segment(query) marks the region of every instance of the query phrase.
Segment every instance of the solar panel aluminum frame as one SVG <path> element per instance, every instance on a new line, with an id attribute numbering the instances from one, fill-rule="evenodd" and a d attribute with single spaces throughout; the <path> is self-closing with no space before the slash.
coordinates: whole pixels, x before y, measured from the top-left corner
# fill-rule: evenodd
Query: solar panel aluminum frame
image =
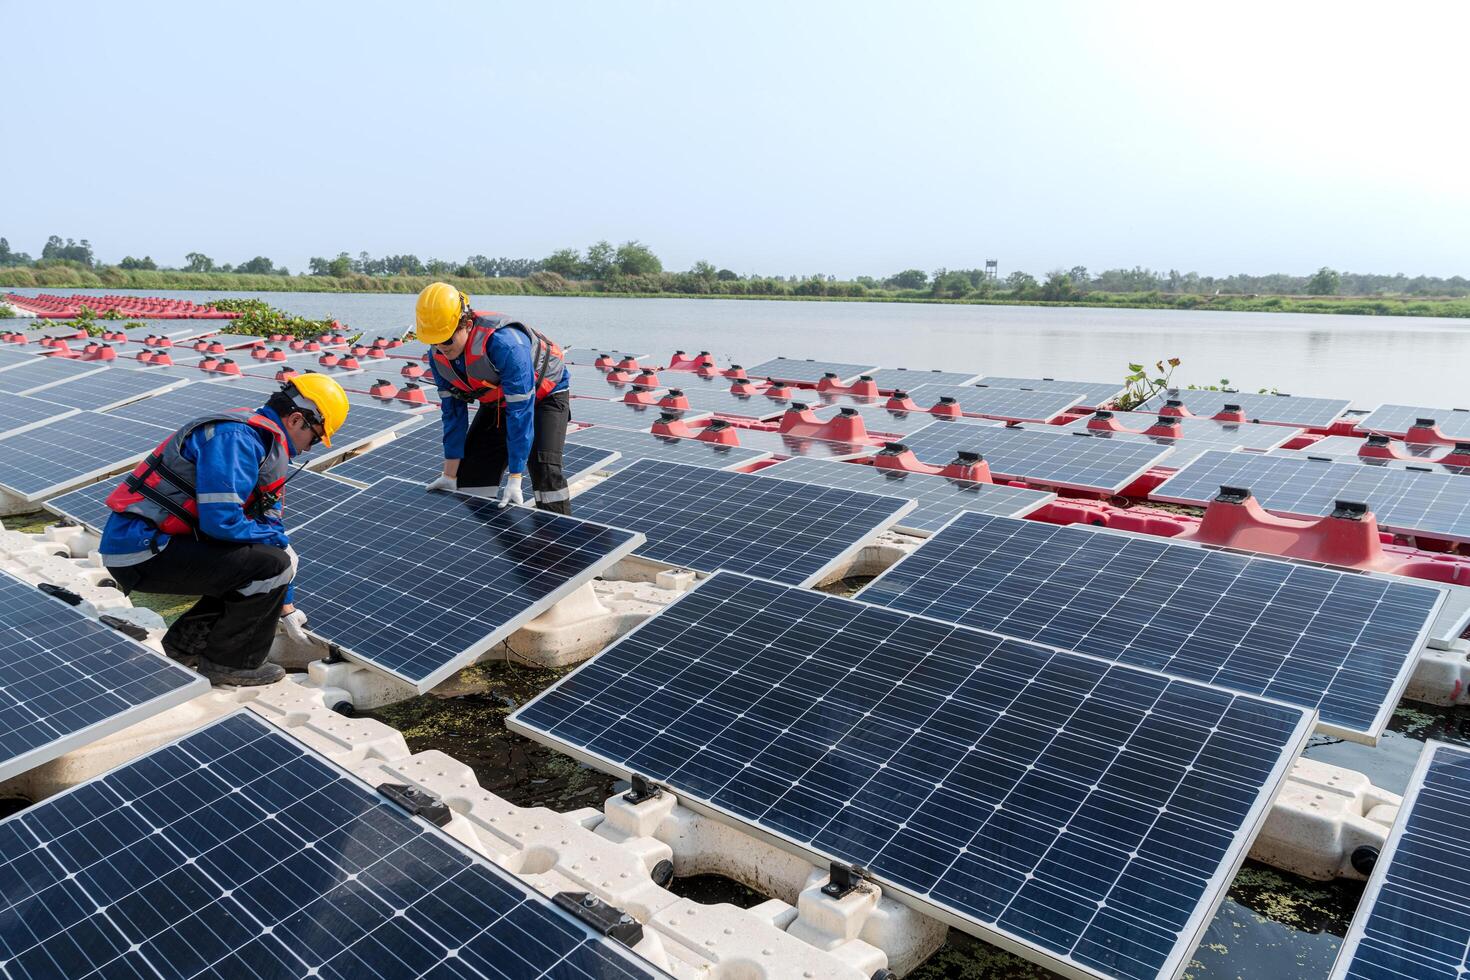
<path id="1" fill-rule="evenodd" d="M 629 540 L 591 564 L 582 576 L 570 580 L 491 631 L 485 637 L 462 650 L 421 681 L 383 666 L 371 658 L 362 656 L 311 629 L 308 622 L 308 629 L 325 645 L 353 661 L 402 682 L 424 694 L 460 670 L 472 665 L 482 656 L 524 625 L 585 585 L 603 571 L 633 554 L 646 540 L 642 533 L 619 528 L 612 528 L 630 535 Z M 302 523 L 295 530 L 337 517 L 334 507 Z M 416 487 L 420 484 L 394 477 L 388 477 L 376 482 L 363 492 L 371 493 L 386 483 L 400 483 Z M 483 495 L 450 491 L 454 495 L 484 501 Z M 582 523 L 608 528 L 612 525 L 573 517 Z"/>
<path id="2" fill-rule="evenodd" d="M 70 752 L 83 747 L 209 692 L 212 686 L 203 676 L 195 675 L 187 684 L 100 721 L 8 759 L 0 759 L 0 781 L 11 779 Z M 36 590 L 38 594 L 48 601 L 72 608 L 61 600 Z M 163 655 L 137 644 L 149 653 L 171 664 Z M 124 642 L 134 642 L 119 631 L 117 637 Z M 188 673 L 188 669 L 174 664 L 180 671 Z M 98 622 L 98 628 L 109 629 Z M 80 618 L 89 618 L 78 612 Z"/>
<path id="3" fill-rule="evenodd" d="M 186 377 L 175 375 L 152 374 L 144 376 L 155 382 L 154 388 L 150 391 L 128 395 L 122 397 L 98 406 L 88 406 L 85 410 L 99 412 L 104 412 L 169 391 L 186 386 L 190 382 Z M 29 395 L 45 399 L 50 389 L 63 385 L 70 385 L 84 379 L 96 380 L 98 374 L 94 372 L 78 378 L 57 381 L 32 390 Z M 127 376 L 137 376 L 137 372 L 129 371 Z"/>
<path id="4" fill-rule="evenodd" d="M 1366 884 L 1328 980 L 1345 980 L 1350 970 L 1357 948 L 1364 937 L 1365 925 L 1380 896 L 1385 879 L 1407 827 L 1407 815 L 1411 813 L 1423 788 L 1429 768 L 1440 751 L 1465 752 L 1465 747 L 1431 739 L 1426 741 L 1411 775 L 1395 820 Z"/>
<path id="5" fill-rule="evenodd" d="M 1223 863 L 1206 888 L 1210 898 L 1196 908 L 1159 977 L 1178 978 L 1183 974 L 1269 814 L 1295 763 L 1312 734 L 1316 712 L 1270 699 L 1231 691 L 1232 696 L 1252 697 L 1302 715 L 1293 735 L 1290 751 L 1283 752 L 1261 794 L 1257 797 Z M 913 893 L 896 883 L 866 869 L 863 874 L 879 885 L 886 895 L 925 915 L 1069 978 L 1081 980 L 1112 980 L 1111 976 L 1075 962 L 1059 958 L 1026 939 L 987 927 Z M 682 806 L 821 866 L 837 859 L 775 830 L 764 828 L 718 805 L 669 787 Z M 562 686 L 593 662 L 587 660 L 505 719 L 506 728 L 554 749 L 592 767 L 628 780 L 636 774 L 616 761 L 562 741 L 520 722 L 519 714 L 542 697 Z M 962 631 L 980 633 L 984 631 L 905 611 L 903 615 Z M 1131 669 L 1210 690 L 1224 690 L 1213 685 L 1170 677 L 1147 668 L 1126 665 Z M 658 620 L 656 613 L 609 646 L 615 646 Z M 675 599 L 667 609 L 698 590 L 702 583 Z M 723 570 L 719 574 L 751 579 L 756 577 Z M 1092 660 L 1103 659 L 1067 650 L 1067 654 Z M 1105 660 L 1111 666 L 1122 666 Z"/>

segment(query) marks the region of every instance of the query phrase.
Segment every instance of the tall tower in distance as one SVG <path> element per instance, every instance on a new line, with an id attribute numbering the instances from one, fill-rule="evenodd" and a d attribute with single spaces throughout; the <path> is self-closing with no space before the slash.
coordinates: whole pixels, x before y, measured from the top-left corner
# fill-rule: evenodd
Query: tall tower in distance
<path id="1" fill-rule="evenodd" d="M 994 280 L 998 279 L 998 260 L 994 259 L 987 259 L 985 263 L 985 275 L 987 279 Z"/>

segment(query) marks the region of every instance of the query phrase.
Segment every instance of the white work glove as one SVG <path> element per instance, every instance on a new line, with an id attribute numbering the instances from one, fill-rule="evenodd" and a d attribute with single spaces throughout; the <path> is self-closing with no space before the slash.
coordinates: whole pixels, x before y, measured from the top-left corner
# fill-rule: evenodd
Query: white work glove
<path id="1" fill-rule="evenodd" d="M 306 614 L 298 608 L 281 617 L 281 624 L 290 639 L 299 644 L 306 644 L 311 641 L 305 629 L 307 622 Z"/>
<path id="2" fill-rule="evenodd" d="M 513 504 L 520 506 L 526 506 L 522 490 L 522 474 L 512 473 L 507 478 L 505 484 L 500 493 L 498 506 L 503 509 Z"/>
<path id="3" fill-rule="evenodd" d="M 429 491 L 457 491 L 457 479 L 446 475 L 441 474 L 428 484 L 426 488 Z"/>

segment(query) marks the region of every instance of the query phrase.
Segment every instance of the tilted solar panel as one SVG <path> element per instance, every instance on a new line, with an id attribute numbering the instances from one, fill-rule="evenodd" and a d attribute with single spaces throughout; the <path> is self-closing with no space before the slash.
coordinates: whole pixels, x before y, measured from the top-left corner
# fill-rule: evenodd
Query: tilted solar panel
<path id="1" fill-rule="evenodd" d="M 34 392 L 34 396 L 81 410 L 103 411 L 143 398 L 150 397 L 187 384 L 183 377 L 152 374 L 146 372 L 109 369 L 71 380 L 45 386 Z"/>
<path id="2" fill-rule="evenodd" d="M 873 536 L 913 509 L 912 501 L 645 458 L 577 496 L 573 507 L 579 515 L 618 527 L 635 529 L 648 537 L 637 553 L 656 562 L 710 572 L 725 568 L 759 574 L 776 581 L 800 585 L 815 584 Z"/>
<path id="3" fill-rule="evenodd" d="M 683 804 L 756 827 L 810 854 L 863 867 L 888 895 L 1068 975 L 1131 978 L 1176 977 L 1184 968 L 1311 729 L 1311 713 L 1278 703 L 733 573 L 720 571 L 509 717 L 509 727 L 617 774 L 639 773 L 673 789 Z"/>
<path id="4" fill-rule="evenodd" d="M 1470 860 L 1464 829 L 1470 822 L 1470 749 L 1430 739 L 1422 749 L 1393 826 L 1358 905 L 1355 917 L 1340 949 L 1331 980 L 1462 980 L 1470 959 L 1470 879 L 1462 872 Z"/>
<path id="5" fill-rule="evenodd" d="M 1382 468 L 1463 476 L 1470 475 L 1470 467 L 1439 464 L 1433 458 L 1447 455 L 1452 447 L 1441 445 L 1418 445 L 1396 444 L 1397 451 L 1411 454 L 1410 458 L 1400 459 L 1359 455 L 1356 448 L 1347 444 L 1354 443 L 1361 446 L 1365 440 L 1349 436 L 1328 437 L 1300 450 L 1279 449 L 1271 451 L 1270 455 L 1296 459 L 1307 458 L 1343 463 L 1354 463 Z"/>
<path id="6" fill-rule="evenodd" d="M 1444 596 L 1438 588 L 1192 546 L 1162 539 L 978 514 L 964 514 L 873 581 L 859 596 L 866 601 L 1068 650 L 1072 650 L 1319 710 L 1324 730 L 1361 741 L 1376 741 L 1413 669 Z"/>
<path id="7" fill-rule="evenodd" d="M 1192 415 L 1209 417 L 1218 414 L 1228 405 L 1239 405 L 1248 421 L 1281 423 L 1315 428 L 1329 426 L 1347 410 L 1350 404 L 1349 400 L 1341 399 L 1187 389 L 1169 389 L 1146 402 L 1143 409 L 1154 413 L 1164 406 L 1168 399 L 1180 399 Z"/>
<path id="8" fill-rule="evenodd" d="M 48 401 L 38 396 L 8 395 L 0 399 L 0 435 L 23 431 L 74 414 L 75 409 Z"/>
<path id="9" fill-rule="evenodd" d="M 1080 404 L 1080 394 L 1076 392 L 1028 391 L 995 387 L 953 386 L 925 384 L 911 391 L 910 396 L 921 408 L 930 409 L 943 398 L 951 398 L 964 414 L 1020 421 L 1048 422 Z"/>
<path id="10" fill-rule="evenodd" d="M 634 978 L 666 975 L 590 929 L 500 868 L 267 723 L 242 710 L 0 822 L 0 859 L 12 875 L 0 899 L 0 940 L 7 975 L 25 980 L 56 977 L 401 977 Z"/>
<path id="11" fill-rule="evenodd" d="M 1176 469 L 1184 467 L 1209 451 L 1222 449 L 1233 450 L 1241 447 L 1221 442 L 1181 439 L 1105 430 L 1088 429 L 1086 433 L 1098 439 L 1152 446 L 1170 450 L 1168 457 L 1160 463 L 1160 467 Z M 1081 431 L 1075 426 L 1063 426 L 1072 431 Z M 1289 431 L 1282 427 L 1271 427 Z"/>
<path id="12" fill-rule="evenodd" d="M 778 357 L 746 368 L 747 376 L 754 380 L 770 378 L 779 381 L 810 383 L 819 382 L 828 373 L 835 374 L 841 383 L 849 383 L 875 369 L 873 365 Z"/>
<path id="13" fill-rule="evenodd" d="M 772 398 L 762 394 L 746 395 L 735 395 L 726 387 L 710 390 L 702 385 L 697 388 L 686 385 L 680 388 L 693 410 L 751 419 L 768 419 L 782 415 L 791 404 L 789 400 Z"/>
<path id="14" fill-rule="evenodd" d="M 0 393 L 27 393 L 51 383 L 79 378 L 106 370 L 104 366 L 96 362 L 83 362 L 79 360 L 47 356 L 12 365 L 0 365 Z"/>
<path id="15" fill-rule="evenodd" d="M 896 390 L 911 391 L 915 387 L 924 384 L 959 385 L 971 384 L 977 380 L 977 375 L 972 373 L 945 371 L 937 369 L 927 370 L 899 368 L 880 368 L 873 371 L 866 372 L 873 380 L 881 392 L 886 394 Z"/>
<path id="16" fill-rule="evenodd" d="M 733 431 L 739 447 L 782 458 L 808 457 L 837 460 L 847 460 L 873 455 L 877 450 L 877 446 L 864 443 L 841 442 L 772 431 L 736 427 Z"/>
<path id="17" fill-rule="evenodd" d="M 1123 392 L 1123 386 L 1115 382 L 1102 382 L 1072 381 L 1043 378 L 985 376 L 975 380 L 974 384 L 1000 388 L 1027 389 L 1039 391 L 1057 391 L 1075 393 L 1081 396 L 1081 405 L 1091 408 L 1097 408 L 1109 402 Z"/>
<path id="18" fill-rule="evenodd" d="M 1470 439 L 1470 410 L 1459 408 L 1454 409 L 1386 404 L 1378 408 L 1357 424 L 1358 429 L 1368 432 L 1377 432 L 1402 437 L 1420 420 L 1433 420 L 1441 433 L 1453 439 Z"/>
<path id="19" fill-rule="evenodd" d="M 290 531 L 293 546 L 304 557 L 294 587 L 300 603 L 310 611 L 310 628 L 322 639 L 339 646 L 346 656 L 406 681 L 424 692 L 476 659 L 506 636 L 643 543 L 641 534 L 524 507 L 499 508 L 494 501 L 458 494 L 428 493 L 420 483 L 385 478 L 351 500 Z"/>
<path id="20" fill-rule="evenodd" d="M 1153 466 L 1168 465 L 1170 447 L 1100 439 L 1059 427 L 1016 428 L 956 420 L 936 422 L 901 439 L 921 462 L 942 466 L 954 460 L 958 451 L 981 452 L 994 474 L 1022 478 L 1051 485 L 1119 492 Z"/>
<path id="21" fill-rule="evenodd" d="M 890 410 L 880 404 L 875 406 L 843 406 L 853 408 L 863 419 L 865 430 L 876 437 L 901 438 L 936 422 L 936 416 L 926 412 L 907 412 Z"/>
<path id="22" fill-rule="evenodd" d="M 639 459 L 650 458 L 720 469 L 736 468 L 768 458 L 768 454 L 760 451 L 722 445 L 695 439 L 663 437 L 649 432 L 637 432 L 602 426 L 597 426 L 570 433 L 567 437 L 568 453 L 575 447 L 618 453 L 617 461 L 602 467 L 609 472 L 618 472 Z"/>
<path id="23" fill-rule="evenodd" d="M 939 529 L 958 513 L 970 511 L 1021 517 L 1057 498 L 1054 493 L 994 484 L 955 480 L 945 477 L 866 465 L 813 459 L 791 459 L 760 469 L 756 475 L 773 477 L 914 500 L 917 508 L 900 519 L 897 527 L 931 533 Z"/>
<path id="24" fill-rule="evenodd" d="M 631 357 L 638 361 L 641 366 L 658 366 L 647 363 L 650 355 L 646 353 L 635 354 L 608 348 L 602 348 L 580 346 L 563 349 L 566 363 L 581 365 L 593 365 L 598 358 L 604 355 L 610 355 L 618 361 Z"/>
<path id="25" fill-rule="evenodd" d="M 10 574 L 0 571 L 0 732 L 0 779 L 7 779 L 208 691 L 208 681 Z"/>
<path id="26" fill-rule="evenodd" d="M 427 483 L 442 472 L 444 457 L 442 430 L 438 424 L 425 424 L 409 431 L 384 444 L 334 466 L 329 471 L 333 477 L 369 484 L 385 477 L 395 477 Z M 570 481 L 588 472 L 604 468 L 617 457 L 617 453 L 586 446 L 574 445 L 569 440 L 563 454 L 563 475 Z"/>
<path id="27" fill-rule="evenodd" d="M 667 410 L 656 406 L 634 405 L 619 400 L 585 397 L 569 398 L 571 421 L 575 423 L 611 426 L 636 431 L 647 431 L 664 414 L 671 414 L 687 421 L 705 418 L 711 414 L 706 410 L 691 409 L 687 411 Z"/>
<path id="28" fill-rule="evenodd" d="M 42 426 L 0 436 L 0 485 L 30 503 L 93 480 L 140 460 L 168 435 L 168 431 L 156 426 L 93 412 L 80 412 Z"/>
<path id="29" fill-rule="evenodd" d="M 200 383 L 192 383 L 183 387 L 167 391 L 152 397 L 109 410 L 106 414 L 113 417 L 148 423 L 172 430 L 195 418 L 221 411 L 258 408 L 268 397 L 258 392 Z"/>
<path id="30" fill-rule="evenodd" d="M 1229 423 L 1201 417 L 1177 417 L 1173 419 L 1181 444 L 1211 446 L 1218 448 L 1237 448 L 1261 451 L 1274 449 L 1302 434 L 1302 430 L 1280 425 L 1261 423 Z M 1151 413 L 1114 411 L 1111 417 L 1126 429 L 1142 431 L 1154 427 L 1161 417 Z M 1089 428 L 1090 415 L 1068 422 L 1064 427 L 1095 432 L 1104 431 Z"/>
<path id="31" fill-rule="evenodd" d="M 1185 467 L 1149 494 L 1153 499 L 1205 506 L 1225 486 L 1249 489 L 1267 510 L 1309 517 L 1331 515 L 1338 501 L 1366 503 L 1383 529 L 1428 535 L 1459 541 L 1470 541 L 1470 482 L 1454 474 L 1362 466 L 1356 463 L 1277 455 L 1211 452 Z"/>

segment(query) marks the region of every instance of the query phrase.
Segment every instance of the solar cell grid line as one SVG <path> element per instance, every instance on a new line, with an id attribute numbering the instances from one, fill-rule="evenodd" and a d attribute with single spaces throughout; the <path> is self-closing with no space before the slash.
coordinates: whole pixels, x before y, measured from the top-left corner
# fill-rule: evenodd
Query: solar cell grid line
<path id="1" fill-rule="evenodd" d="M 385 444 L 375 447 L 332 467 L 328 472 L 334 478 L 369 485 L 385 477 L 397 477 L 426 483 L 442 472 L 444 457 L 441 426 L 426 424 L 415 428 Z M 569 442 L 563 454 L 563 469 L 565 477 L 570 481 L 592 471 L 604 468 L 617 458 L 618 453 L 588 446 L 574 445 Z"/>
<path id="2" fill-rule="evenodd" d="M 66 976 L 142 977 L 497 977 L 619 980 L 668 976 L 615 942 L 601 937 L 516 878 L 428 822 L 414 816 L 284 732 L 242 709 L 0 822 L 0 858 L 12 884 L 0 898 L 0 942 L 7 976 L 25 980 Z"/>
<path id="3" fill-rule="evenodd" d="M 1153 466 L 1166 465 L 1173 448 L 1093 438 L 1090 434 L 1052 426 L 1021 428 L 959 420 L 939 421 L 903 437 L 902 441 L 921 462 L 942 466 L 954 460 L 958 450 L 981 452 L 993 473 L 1058 486 L 1119 492 Z"/>
<path id="4" fill-rule="evenodd" d="M 1047 378 L 1035 378 L 992 376 L 983 376 L 972 382 L 977 385 L 1004 388 L 1070 392 L 1079 394 L 1082 398 L 1082 405 L 1089 408 L 1097 408 L 1111 401 L 1124 390 L 1122 386 L 1111 382 L 1070 381 Z"/>
<path id="5" fill-rule="evenodd" d="M 1303 434 L 1303 430 L 1282 425 L 1262 423 L 1228 423 L 1200 417 L 1177 417 L 1178 439 L 1196 443 L 1258 451 L 1275 449 Z M 1147 430 L 1158 422 L 1159 416 L 1153 413 L 1113 411 L 1113 419 L 1128 430 Z M 1088 424 L 1093 416 L 1084 416 L 1064 424 L 1064 428 L 1096 432 L 1107 431 L 1090 429 Z"/>
<path id="6" fill-rule="evenodd" d="M 1383 529 L 1460 541 L 1470 541 L 1470 486 L 1463 477 L 1452 474 L 1362 466 L 1354 462 L 1270 454 L 1246 454 L 1211 452 L 1185 467 L 1149 494 L 1152 499 L 1204 506 L 1217 495 L 1221 486 L 1248 488 L 1266 510 L 1306 517 L 1325 516 L 1333 512 L 1337 501 L 1366 502 Z"/>
<path id="7" fill-rule="evenodd" d="M 1393 404 L 1385 404 L 1376 409 L 1357 424 L 1357 428 L 1366 432 L 1375 432 L 1402 437 L 1421 419 L 1433 419 L 1441 432 L 1449 438 L 1470 440 L 1470 409 L 1458 408 L 1439 408 Z"/>
<path id="8" fill-rule="evenodd" d="M 1381 733 L 1424 646 L 1445 595 L 1440 589 L 1258 556 L 1194 547 L 1157 538 L 1100 532 L 1085 526 L 1062 526 L 966 512 L 875 579 L 858 595 L 862 600 L 1058 648 L 1089 654 L 1319 711 L 1322 730 L 1373 745 Z"/>
<path id="9" fill-rule="evenodd" d="M 48 401 L 40 397 L 17 395 L 9 395 L 0 400 L 0 435 L 24 431 L 76 413 L 76 409 Z"/>
<path id="10" fill-rule="evenodd" d="M 1369 878 L 1329 980 L 1460 980 L 1470 959 L 1470 881 L 1462 872 L 1470 858 L 1464 830 L 1470 815 L 1470 749 L 1429 739 L 1422 749 L 1392 829 Z"/>
<path id="11" fill-rule="evenodd" d="M 663 409 L 657 406 L 632 405 L 622 401 L 587 397 L 574 397 L 569 400 L 571 422 L 599 426 L 606 425 L 636 431 L 648 430 L 666 412 L 689 422 L 706 418 L 712 413 L 696 409 L 684 411 Z"/>
<path id="12" fill-rule="evenodd" d="M 921 408 L 929 409 L 944 397 L 953 398 L 964 414 L 1018 421 L 1048 422 L 1078 405 L 1082 399 L 1078 392 L 1031 391 L 993 387 L 957 386 L 926 384 L 909 391 L 910 396 Z"/>
<path id="13" fill-rule="evenodd" d="M 105 367 L 97 362 L 85 362 L 75 359 L 46 356 L 13 365 L 0 364 L 0 394 L 25 394 L 50 383 L 84 377 L 104 371 Z"/>
<path id="14" fill-rule="evenodd" d="M 611 474 L 626 468 L 638 459 L 648 458 L 661 459 L 718 469 L 733 469 L 769 458 L 769 454 L 761 451 L 722 445 L 695 439 L 666 437 L 647 432 L 636 432 L 597 425 L 567 435 L 568 452 L 574 447 L 594 449 L 617 453 L 617 460 L 600 467 Z"/>
<path id="15" fill-rule="evenodd" d="M 208 681 L 26 582 L 0 570 L 0 712 L 0 780 L 10 778 L 208 691 Z"/>
<path id="16" fill-rule="evenodd" d="M 1342 399 L 1185 389 L 1172 389 L 1153 397 L 1142 407 L 1149 412 L 1160 410 L 1170 398 L 1178 398 L 1193 415 L 1209 417 L 1219 413 L 1229 404 L 1239 405 L 1247 420 L 1317 428 L 1329 426 L 1349 408 L 1350 400 Z"/>
<path id="17" fill-rule="evenodd" d="M 43 386 L 33 392 L 34 396 L 81 410 L 103 411 L 183 386 L 188 383 L 183 377 L 174 376 L 150 375 L 142 372 L 109 369 L 82 377 Z"/>
<path id="18" fill-rule="evenodd" d="M 959 512 L 970 511 L 1022 518 L 1057 498 L 1054 493 L 994 484 L 955 480 L 946 477 L 859 464 L 813 459 L 790 459 L 762 468 L 756 475 L 799 481 L 915 500 L 916 508 L 898 521 L 896 528 L 929 534 L 937 531 Z"/>
<path id="19" fill-rule="evenodd" d="M 0 366 L 8 365 L 12 366 L 25 363 L 39 356 L 34 349 L 27 346 L 6 346 L 0 343 Z"/>
<path id="20" fill-rule="evenodd" d="M 29 503 L 92 481 L 138 462 L 169 433 L 160 427 L 92 412 L 79 412 L 43 426 L 19 432 L 0 435 L 0 486 Z"/>
<path id="21" fill-rule="evenodd" d="M 1243 447 L 1220 442 L 1189 440 L 1103 430 L 1087 430 L 1088 434 L 1099 439 L 1150 445 L 1171 450 L 1170 454 L 1160 465 L 1166 468 L 1179 469 L 1199 458 L 1207 452 L 1220 449 L 1235 450 Z"/>
<path id="22" fill-rule="evenodd" d="M 194 418 L 213 412 L 257 408 L 265 399 L 260 393 L 197 382 L 167 391 L 153 397 L 108 410 L 106 416 L 149 423 L 171 430 Z"/>
<path id="23" fill-rule="evenodd" d="M 311 611 L 311 632 L 341 648 L 344 656 L 413 684 L 422 694 L 472 662 L 505 637 L 642 544 L 643 534 L 526 507 L 499 508 L 495 501 L 454 493 L 426 493 L 421 483 L 389 478 L 380 481 L 349 501 L 291 529 L 292 544 L 305 558 L 295 581 L 296 593 Z"/>
<path id="24" fill-rule="evenodd" d="M 927 370 L 886 367 L 866 372 L 873 380 L 881 392 L 890 393 L 896 390 L 911 391 L 913 387 L 923 384 L 965 385 L 973 383 L 979 378 L 976 373 L 955 372 L 936 369 Z"/>
<path id="25" fill-rule="evenodd" d="M 45 509 L 58 516 L 100 535 L 111 512 L 105 502 L 119 481 L 106 479 L 48 499 L 43 504 Z"/>
<path id="26" fill-rule="evenodd" d="M 814 585 L 878 533 L 915 508 L 911 500 L 651 459 L 642 459 L 578 495 L 573 506 L 577 514 L 609 525 L 637 530 L 647 538 L 636 554 L 660 563 L 708 572 L 724 568 L 756 574 L 794 585 Z"/>
<path id="27" fill-rule="evenodd" d="M 850 383 L 863 374 L 868 374 L 875 369 L 875 365 L 778 357 L 746 368 L 747 376 L 756 380 L 770 378 L 779 381 L 810 383 L 819 382 L 828 373 L 835 374 L 842 383 Z"/>
<path id="28" fill-rule="evenodd" d="M 1184 968 L 1311 729 L 1311 711 L 823 594 L 722 571 L 679 598 L 509 717 L 507 726 L 617 775 L 642 774 L 678 793 L 681 803 L 756 830 L 804 853 L 862 866 L 892 897 L 1067 975 L 1128 978 L 1176 977 Z"/>

